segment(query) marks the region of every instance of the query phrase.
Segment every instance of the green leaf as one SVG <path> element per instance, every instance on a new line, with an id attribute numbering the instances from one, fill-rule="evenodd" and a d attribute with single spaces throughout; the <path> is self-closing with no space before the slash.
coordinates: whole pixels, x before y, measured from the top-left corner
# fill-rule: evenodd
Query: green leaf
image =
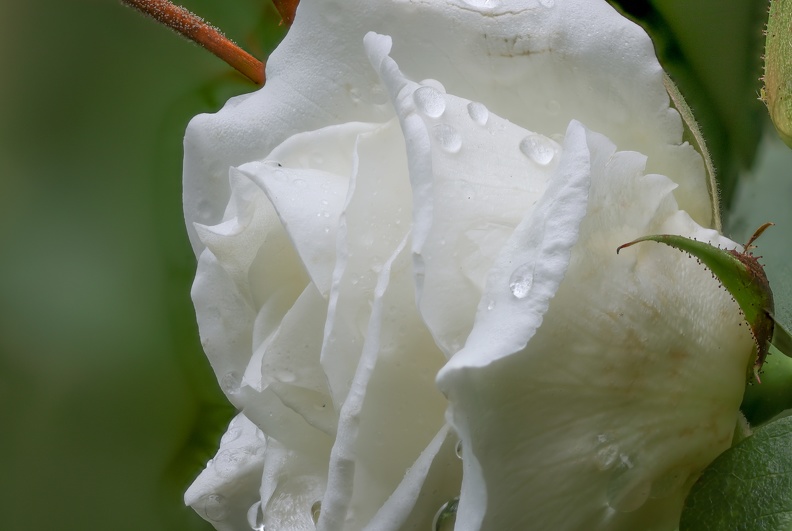
<path id="1" fill-rule="evenodd" d="M 746 252 L 721 249 L 706 243 L 675 235 L 651 235 L 640 238 L 619 247 L 617 253 L 622 249 L 640 242 L 653 241 L 665 244 L 690 254 L 707 266 L 734 298 L 739 305 L 750 328 L 757 346 L 757 353 L 754 371 L 759 381 L 758 372 L 767 355 L 774 330 L 774 321 L 772 317 L 774 310 L 773 295 L 762 266 L 748 251 L 752 243 L 770 224 L 765 224 L 757 230 L 746 245 Z"/>
<path id="2" fill-rule="evenodd" d="M 685 503 L 680 524 L 680 531 L 756 530 L 785 531 L 792 529 L 792 426 L 792 417 L 787 417 L 756 430 L 754 434 L 721 455 L 707 468 L 692 489 Z"/>

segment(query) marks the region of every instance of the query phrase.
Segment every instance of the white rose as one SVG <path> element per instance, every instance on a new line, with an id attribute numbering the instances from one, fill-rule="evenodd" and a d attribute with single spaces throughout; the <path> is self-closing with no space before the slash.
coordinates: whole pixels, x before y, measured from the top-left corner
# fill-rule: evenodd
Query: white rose
<path id="1" fill-rule="evenodd" d="M 226 395 L 242 413 L 231 423 L 216 457 L 186 493 L 186 501 L 219 530 L 366 529 L 429 529 L 440 507 L 460 495 L 455 529 L 675 529 L 684 495 L 701 470 L 731 443 L 753 344 L 735 302 L 697 261 L 668 247 L 647 244 L 616 253 L 616 246 L 646 234 L 675 233 L 735 248 L 712 228 L 717 219 L 700 156 L 683 140 L 680 116 L 671 108 L 649 37 L 603 2 L 591 0 L 451 0 L 431 2 L 303 0 L 290 33 L 269 60 L 267 85 L 256 93 L 233 99 L 217 114 L 196 116 L 185 135 L 185 215 L 199 263 L 193 293 L 203 345 Z"/>

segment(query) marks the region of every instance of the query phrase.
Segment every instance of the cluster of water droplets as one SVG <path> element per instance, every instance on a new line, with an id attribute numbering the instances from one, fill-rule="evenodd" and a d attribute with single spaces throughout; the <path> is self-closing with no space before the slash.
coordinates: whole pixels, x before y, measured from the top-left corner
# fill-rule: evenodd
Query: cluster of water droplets
<path id="1" fill-rule="evenodd" d="M 594 457 L 594 463 L 598 470 L 610 473 L 606 490 L 606 498 L 610 507 L 619 512 L 631 512 L 640 508 L 651 498 L 663 498 L 670 495 L 682 487 L 690 476 L 690 472 L 682 468 L 672 468 L 655 479 L 648 477 L 646 470 L 641 469 L 635 459 L 628 454 L 621 451 L 618 445 L 606 434 L 599 434 L 596 441 Z"/>
<path id="2" fill-rule="evenodd" d="M 412 97 L 417 111 L 431 120 L 438 120 L 443 116 L 447 108 L 446 94 L 445 89 L 441 83 L 435 80 L 428 79 L 421 82 L 422 86 L 415 90 Z M 440 148 L 449 153 L 453 154 L 460 151 L 463 143 L 461 134 L 454 126 L 444 122 L 439 122 L 434 125 L 431 130 L 433 136 Z M 489 119 L 489 111 L 484 104 L 477 102 L 468 102 L 467 111 L 470 118 L 474 123 L 480 126 L 486 125 Z"/>

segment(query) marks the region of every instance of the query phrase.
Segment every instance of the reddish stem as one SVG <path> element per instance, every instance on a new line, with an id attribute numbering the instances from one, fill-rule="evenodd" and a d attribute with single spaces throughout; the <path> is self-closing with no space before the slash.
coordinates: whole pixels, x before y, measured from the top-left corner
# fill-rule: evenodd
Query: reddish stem
<path id="1" fill-rule="evenodd" d="M 138 10 L 200 45 L 221 59 L 244 75 L 256 84 L 263 85 L 265 81 L 264 68 L 263 63 L 243 50 L 223 35 L 219 30 L 185 8 L 174 4 L 167 0 L 120 0 L 124 3 Z"/>

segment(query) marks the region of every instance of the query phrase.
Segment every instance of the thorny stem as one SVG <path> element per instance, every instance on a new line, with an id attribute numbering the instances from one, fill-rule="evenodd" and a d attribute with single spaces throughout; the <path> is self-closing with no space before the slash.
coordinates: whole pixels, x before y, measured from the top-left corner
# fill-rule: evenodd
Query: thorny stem
<path id="1" fill-rule="evenodd" d="M 167 0 L 120 0 L 124 3 L 138 10 L 200 45 L 221 59 L 244 75 L 256 84 L 263 85 L 265 81 L 264 64 L 260 61 L 246 52 L 222 34 L 219 30 L 185 8 L 174 4 Z"/>

